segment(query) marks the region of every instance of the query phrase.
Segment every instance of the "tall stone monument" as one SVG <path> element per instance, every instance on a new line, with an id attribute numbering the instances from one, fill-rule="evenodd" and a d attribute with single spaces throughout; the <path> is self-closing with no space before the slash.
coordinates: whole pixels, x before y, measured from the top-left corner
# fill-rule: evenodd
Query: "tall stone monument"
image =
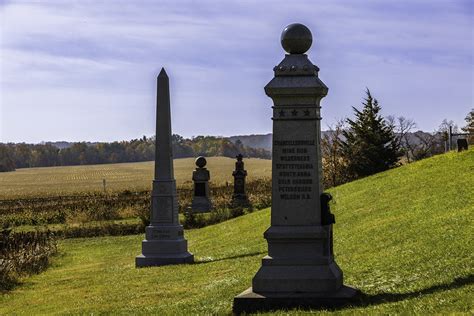
<path id="1" fill-rule="evenodd" d="M 207 163 L 205 157 L 200 156 L 194 161 L 197 167 L 193 172 L 192 178 L 194 183 L 194 193 L 191 206 L 192 212 L 197 213 L 201 213 L 210 212 L 212 205 L 209 197 L 210 193 L 209 187 L 210 173 L 205 167 Z"/>
<path id="2" fill-rule="evenodd" d="M 184 237 L 182 224 L 180 225 L 178 217 L 178 207 L 176 185 L 174 177 L 172 149 L 171 134 L 170 102 L 169 89 L 169 79 L 163 67 L 157 79 L 157 108 L 156 117 L 155 172 L 154 176 L 151 200 L 151 210 L 150 225 L 146 227 L 145 238 L 142 243 L 142 254 L 136 257 L 136 267 L 142 267 L 184 263 L 189 263 L 193 262 L 193 255 L 187 251 L 187 241 Z"/>
<path id="3" fill-rule="evenodd" d="M 232 206 L 244 206 L 249 204 L 248 198 L 246 194 L 245 185 L 245 179 L 247 175 L 247 171 L 244 169 L 244 165 L 242 153 L 236 156 L 237 160 L 235 164 L 235 169 L 232 174 L 234 178 L 234 190 L 232 198 Z"/>
<path id="4" fill-rule="evenodd" d="M 312 64 L 305 53 L 312 45 L 312 35 L 309 29 L 301 24 L 291 24 L 285 28 L 281 36 L 281 44 L 287 53 L 281 63 L 274 68 L 274 78 L 265 86 L 265 92 L 273 100 L 272 193 L 271 227 L 263 234 L 268 243 L 268 255 L 263 258 L 261 267 L 252 280 L 252 287 L 234 298 L 234 312 L 238 313 L 262 310 L 296 307 L 319 307 L 343 304 L 356 295 L 356 290 L 343 285 L 343 273 L 335 261 L 332 248 L 332 224 L 334 217 L 329 212 L 329 194 L 323 194 L 320 144 L 321 132 L 320 100 L 327 94 L 328 89 L 318 77 L 319 68 Z"/>

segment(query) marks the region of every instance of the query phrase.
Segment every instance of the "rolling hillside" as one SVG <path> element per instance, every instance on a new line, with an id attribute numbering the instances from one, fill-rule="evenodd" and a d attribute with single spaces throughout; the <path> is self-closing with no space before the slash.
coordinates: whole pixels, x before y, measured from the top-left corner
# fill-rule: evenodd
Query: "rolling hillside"
<path id="1" fill-rule="evenodd" d="M 474 310 L 474 256 L 473 252 L 474 176 L 474 149 L 467 152 L 441 155 L 337 187 L 330 191 L 336 199 L 332 207 L 336 215 L 335 236 L 335 257 L 345 274 L 345 283 L 361 289 L 365 295 L 357 305 L 332 312 L 343 314 L 442 314 L 451 313 L 472 314 Z M 54 259 L 53 266 L 44 273 L 24 280 L 24 284 L 7 294 L 0 295 L 0 314 L 88 313 L 139 314 L 230 314 L 233 297 L 248 287 L 266 251 L 266 243 L 262 235 L 269 224 L 269 209 L 212 226 L 186 232 L 190 251 L 195 254 L 196 264 L 138 269 L 134 269 L 134 258 L 140 251 L 142 236 L 106 237 L 102 238 L 65 240 L 60 243 L 61 254 Z"/>

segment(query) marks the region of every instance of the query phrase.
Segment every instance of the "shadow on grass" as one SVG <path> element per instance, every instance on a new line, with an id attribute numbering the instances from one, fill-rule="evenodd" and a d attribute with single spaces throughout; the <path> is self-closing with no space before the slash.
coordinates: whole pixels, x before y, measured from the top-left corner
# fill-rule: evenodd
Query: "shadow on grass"
<path id="1" fill-rule="evenodd" d="M 232 256 L 221 258 L 215 258 L 217 259 L 209 258 L 210 259 L 204 258 L 194 262 L 194 264 L 204 264 L 208 263 L 221 261 L 235 259 L 241 258 L 250 257 L 258 255 L 262 255 L 267 254 L 267 251 L 255 252 L 243 254 L 240 254 Z"/>
<path id="2" fill-rule="evenodd" d="M 376 305 L 380 304 L 396 302 L 417 297 L 421 296 L 460 288 L 469 285 L 474 284 L 474 275 L 473 274 L 463 277 L 455 278 L 452 282 L 448 283 L 440 284 L 436 285 L 423 289 L 407 293 L 382 293 L 371 295 L 365 294 L 363 293 L 358 296 L 358 300 L 350 305 L 353 307 L 362 307 L 372 305 Z"/>
<path id="3" fill-rule="evenodd" d="M 318 311 L 323 309 L 331 311 L 344 310 L 349 311 L 354 308 L 365 307 L 382 304 L 397 302 L 425 295 L 457 289 L 474 283 L 474 274 L 469 276 L 456 278 L 452 282 L 448 283 L 431 286 L 431 287 L 407 293 L 383 293 L 371 295 L 360 293 L 351 299 L 337 298 L 333 297 L 309 298 L 299 298 L 289 297 L 281 299 L 271 297 L 266 301 L 259 299 L 254 299 L 246 304 L 240 304 L 237 311 L 233 311 L 237 315 L 244 311 L 238 311 L 242 308 L 247 312 L 253 313 L 258 311 L 261 312 L 267 312 L 279 310 L 292 311 L 304 311 L 302 310 Z"/>

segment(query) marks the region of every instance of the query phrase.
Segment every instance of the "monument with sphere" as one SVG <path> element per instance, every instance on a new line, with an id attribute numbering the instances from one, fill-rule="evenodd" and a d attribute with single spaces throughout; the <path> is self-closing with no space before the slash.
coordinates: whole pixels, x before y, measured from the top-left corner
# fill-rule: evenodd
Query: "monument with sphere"
<path id="1" fill-rule="evenodd" d="M 191 208 L 193 213 L 203 213 L 210 212 L 212 205 L 210 199 L 210 193 L 209 186 L 210 174 L 209 170 L 205 167 L 207 163 L 205 157 L 200 156 L 195 159 L 196 168 L 193 172 L 192 179 L 194 183 L 193 197 L 192 202 Z"/>
<path id="2" fill-rule="evenodd" d="M 312 63 L 305 54 L 312 45 L 312 35 L 309 29 L 301 24 L 291 24 L 285 28 L 281 36 L 281 44 L 287 53 L 282 61 L 274 69 L 274 77 L 265 87 L 265 92 L 273 101 L 272 192 L 271 225 L 263 234 L 268 244 L 268 255 L 262 259 L 262 265 L 254 277 L 250 288 L 234 298 L 234 312 L 238 313 L 272 309 L 296 307 L 319 307 L 346 304 L 358 291 L 343 284 L 343 273 L 334 260 L 332 230 L 334 217 L 329 210 L 330 195 L 323 193 L 320 143 L 321 135 L 321 112 L 320 101 L 328 93 L 328 88 L 318 77 L 319 68 Z"/>

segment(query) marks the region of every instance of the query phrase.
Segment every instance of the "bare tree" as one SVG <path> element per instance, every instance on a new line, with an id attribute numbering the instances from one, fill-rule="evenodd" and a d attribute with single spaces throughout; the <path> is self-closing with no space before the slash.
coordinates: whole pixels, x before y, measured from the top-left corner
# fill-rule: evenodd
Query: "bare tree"
<path id="1" fill-rule="evenodd" d="M 345 172 L 347 165 L 341 151 L 341 146 L 342 132 L 344 128 L 345 119 L 341 119 L 333 126 L 328 126 L 329 131 L 325 133 L 321 141 L 322 149 L 323 171 L 324 169 L 323 178 L 324 187 L 328 188 L 342 184 L 348 181 L 347 173 Z"/>
<path id="2" fill-rule="evenodd" d="M 444 142 L 445 146 L 445 151 L 449 150 L 448 142 L 449 140 L 449 131 L 451 127 L 453 133 L 459 133 L 459 129 L 457 125 L 451 120 L 443 119 L 443 120 L 438 128 L 435 133 L 439 133 L 442 137 L 442 142 Z"/>
<path id="3" fill-rule="evenodd" d="M 411 133 L 414 128 L 416 128 L 416 123 L 411 119 L 406 118 L 403 116 L 396 117 L 394 116 L 388 116 L 386 119 L 387 123 L 393 128 L 397 137 L 399 147 L 400 147 L 406 160 L 409 164 L 413 159 L 413 155 L 414 145 L 412 141 Z"/>
<path id="4" fill-rule="evenodd" d="M 419 131 L 413 134 L 414 138 L 410 146 L 410 150 L 411 156 L 413 160 L 418 160 L 430 157 L 434 155 L 440 154 L 445 151 L 445 145 L 448 138 L 448 131 L 450 126 L 452 127 L 454 133 L 458 131 L 458 127 L 451 121 L 444 119 L 437 130 L 432 133 L 426 133 Z"/>
<path id="5" fill-rule="evenodd" d="M 412 146 L 412 152 L 411 150 L 413 160 L 418 160 L 430 157 L 434 155 L 439 154 L 444 152 L 443 138 L 442 134 L 437 132 L 431 133 L 424 133 L 420 131 L 413 133 L 418 142 Z"/>

